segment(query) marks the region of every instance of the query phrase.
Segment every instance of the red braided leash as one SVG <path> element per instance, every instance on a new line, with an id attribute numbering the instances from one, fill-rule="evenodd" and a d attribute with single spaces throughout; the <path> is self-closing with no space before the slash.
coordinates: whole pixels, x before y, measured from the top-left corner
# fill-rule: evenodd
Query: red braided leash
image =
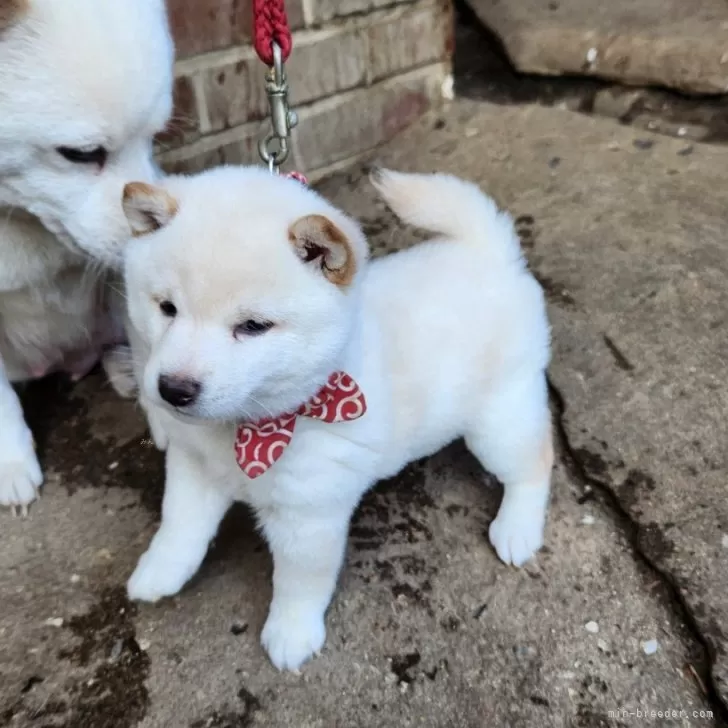
<path id="1" fill-rule="evenodd" d="M 273 53 L 272 46 L 274 42 L 281 48 L 282 56 L 284 62 L 288 59 L 292 48 L 292 38 L 286 15 L 284 0 L 253 0 L 254 30 L 254 47 L 261 60 L 268 66 L 273 66 Z"/>

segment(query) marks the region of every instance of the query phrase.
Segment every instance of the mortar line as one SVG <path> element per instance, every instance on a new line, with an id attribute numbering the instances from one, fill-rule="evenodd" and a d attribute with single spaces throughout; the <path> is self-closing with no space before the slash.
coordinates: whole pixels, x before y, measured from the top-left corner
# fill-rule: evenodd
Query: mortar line
<path id="1" fill-rule="evenodd" d="M 622 504 L 609 483 L 590 474 L 571 443 L 564 421 L 567 407 L 564 396 L 549 376 L 548 383 L 550 398 L 556 412 L 554 427 L 557 443 L 561 451 L 563 464 L 572 480 L 581 485 L 591 487 L 602 507 L 609 512 L 614 523 L 630 545 L 635 559 L 651 572 L 670 595 L 670 607 L 674 617 L 682 624 L 702 650 L 705 666 L 701 665 L 701 677 L 707 690 L 705 697 L 716 717 L 720 717 L 724 725 L 728 725 L 728 705 L 720 696 L 713 675 L 716 653 L 716 649 L 704 635 L 674 576 L 657 564 L 640 546 L 641 525 L 635 521 Z"/>

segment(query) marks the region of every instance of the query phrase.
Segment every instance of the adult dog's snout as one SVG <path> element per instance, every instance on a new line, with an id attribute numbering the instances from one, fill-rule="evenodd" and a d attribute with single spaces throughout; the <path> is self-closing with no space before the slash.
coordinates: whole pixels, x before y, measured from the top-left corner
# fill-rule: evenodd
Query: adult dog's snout
<path id="1" fill-rule="evenodd" d="M 159 376 L 158 385 L 159 394 L 163 400 L 175 407 L 186 407 L 194 403 L 197 399 L 202 389 L 202 385 L 199 381 L 189 377 L 163 374 Z"/>

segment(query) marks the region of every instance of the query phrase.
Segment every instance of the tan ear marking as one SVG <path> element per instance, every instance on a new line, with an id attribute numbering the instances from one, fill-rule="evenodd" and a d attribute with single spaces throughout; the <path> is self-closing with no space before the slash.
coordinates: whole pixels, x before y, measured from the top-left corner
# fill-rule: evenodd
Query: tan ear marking
<path id="1" fill-rule="evenodd" d="M 178 202 L 163 189 L 141 182 L 134 182 L 126 185 L 124 189 L 122 205 L 125 214 L 128 220 L 134 237 L 142 236 L 151 233 L 164 227 L 175 217 L 178 211 Z"/>
<path id="2" fill-rule="evenodd" d="M 0 31 L 11 26 L 23 15 L 29 10 L 29 0 L 0 0 Z"/>
<path id="3" fill-rule="evenodd" d="M 356 261 L 351 243 L 341 230 L 330 220 L 322 215 L 308 215 L 296 221 L 289 229 L 289 239 L 301 259 L 308 264 L 319 260 L 321 269 L 326 278 L 336 285 L 346 287 L 352 282 L 356 272 Z"/>

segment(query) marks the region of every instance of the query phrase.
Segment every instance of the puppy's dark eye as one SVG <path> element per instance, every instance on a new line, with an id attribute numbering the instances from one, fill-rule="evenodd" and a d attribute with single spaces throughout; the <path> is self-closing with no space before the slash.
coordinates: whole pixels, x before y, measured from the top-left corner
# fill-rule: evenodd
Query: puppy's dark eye
<path id="1" fill-rule="evenodd" d="M 167 300 L 162 300 L 159 305 L 161 312 L 166 316 L 170 318 L 174 318 L 177 314 L 177 309 L 175 305 L 171 301 Z"/>
<path id="2" fill-rule="evenodd" d="M 271 329 L 275 325 L 271 322 L 267 321 L 259 321 L 251 319 L 236 326 L 234 330 L 234 335 L 238 338 L 245 336 L 254 336 L 262 334 Z"/>
<path id="3" fill-rule="evenodd" d="M 108 151 L 102 146 L 88 149 L 62 146 L 57 148 L 57 152 L 68 161 L 77 164 L 91 164 L 103 167 L 108 159 Z"/>

